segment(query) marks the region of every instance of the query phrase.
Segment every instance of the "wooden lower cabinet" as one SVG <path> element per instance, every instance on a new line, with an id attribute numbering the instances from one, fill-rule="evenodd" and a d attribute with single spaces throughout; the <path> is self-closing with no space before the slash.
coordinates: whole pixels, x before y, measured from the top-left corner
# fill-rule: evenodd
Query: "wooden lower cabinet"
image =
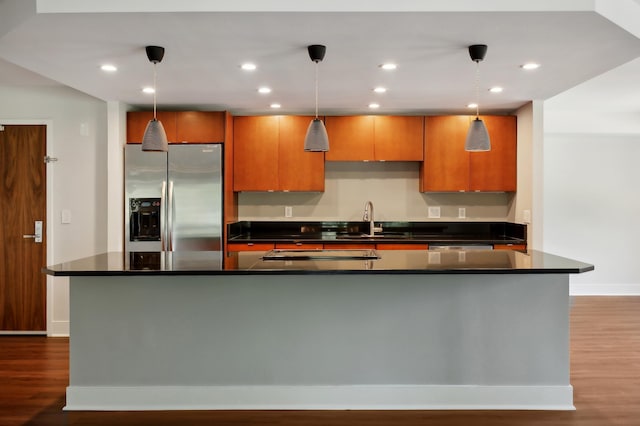
<path id="1" fill-rule="evenodd" d="M 228 252 L 247 251 L 268 251 L 274 249 L 275 246 L 274 243 L 228 243 Z"/>
<path id="2" fill-rule="evenodd" d="M 283 249 L 288 250 L 292 249 L 305 250 L 319 250 L 324 248 L 324 245 L 321 243 L 307 243 L 297 242 L 295 243 L 276 243 L 275 246 L 276 249 Z"/>
<path id="3" fill-rule="evenodd" d="M 376 244 L 372 243 L 324 243 L 324 249 L 336 250 L 343 249 L 376 249 Z"/>
<path id="4" fill-rule="evenodd" d="M 526 251 L 528 247 L 524 244 L 494 244 L 493 246 L 494 250 L 509 250 Z"/>
<path id="5" fill-rule="evenodd" d="M 416 244 L 394 243 L 379 243 L 381 244 L 376 244 L 376 248 L 380 250 L 428 250 L 429 246 L 428 244 Z"/>

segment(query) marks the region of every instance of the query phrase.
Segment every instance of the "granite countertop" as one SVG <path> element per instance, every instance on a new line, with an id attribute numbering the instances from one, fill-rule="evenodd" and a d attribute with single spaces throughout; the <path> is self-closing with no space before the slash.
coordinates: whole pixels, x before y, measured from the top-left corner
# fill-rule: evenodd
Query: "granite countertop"
<path id="1" fill-rule="evenodd" d="M 229 225 L 229 243 L 379 243 L 432 244 L 480 245 L 505 244 L 526 244 L 526 225 L 503 222 L 376 222 L 376 226 L 382 226 L 383 230 L 372 237 L 366 235 L 369 231 L 369 222 L 314 222 L 244 221 Z"/>
<path id="2" fill-rule="evenodd" d="M 443 251 L 411 250 L 375 250 L 376 258 L 345 259 L 336 257 L 299 259 L 265 260 L 263 252 L 244 252 L 235 254 L 226 263 L 221 252 L 111 252 L 43 268 L 43 273 L 55 276 L 121 276 L 144 275 L 223 275 L 355 274 L 508 274 L 583 273 L 594 269 L 593 265 L 534 250 L 523 252 L 504 250 L 447 250 Z"/>

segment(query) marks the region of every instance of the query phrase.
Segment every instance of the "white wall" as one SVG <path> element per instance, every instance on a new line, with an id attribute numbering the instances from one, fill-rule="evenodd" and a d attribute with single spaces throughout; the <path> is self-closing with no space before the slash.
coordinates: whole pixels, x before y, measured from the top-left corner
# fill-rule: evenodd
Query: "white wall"
<path id="1" fill-rule="evenodd" d="M 455 221 L 459 220 L 480 221 L 502 221 L 508 218 L 510 200 L 514 195 L 503 193 L 419 193 L 419 162 L 327 162 L 325 166 L 325 193 L 257 193 L 247 192 L 239 194 L 239 220 L 284 220 L 284 206 L 292 206 L 294 215 L 290 220 L 326 220 L 361 221 L 366 200 L 374 202 L 375 221 Z M 441 219 L 428 219 L 427 210 L 429 206 L 441 206 Z M 458 207 L 466 207 L 466 219 L 458 219 Z"/>
<path id="2" fill-rule="evenodd" d="M 582 84 L 545 102 L 544 171 L 544 250 L 594 264 L 595 271 L 571 277 L 571 294 L 640 294 L 640 272 L 637 268 L 637 248 L 640 235 L 640 200 L 638 196 L 640 145 L 640 85 L 637 77 L 640 73 L 640 58 Z"/>
<path id="3" fill-rule="evenodd" d="M 545 251 L 595 264 L 595 271 L 570 277 L 572 294 L 640 294 L 640 272 L 637 267 L 637 247 L 640 240 L 640 198 L 638 194 L 640 146 L 640 135 L 588 134 L 546 134 L 544 162 L 545 166 L 544 237 Z"/>
<path id="4" fill-rule="evenodd" d="M 50 201 L 48 215 L 48 264 L 54 264 L 95 254 L 106 251 L 107 237 L 107 214 L 106 191 L 107 173 L 106 150 L 106 103 L 69 88 L 59 86 L 19 87 L 0 86 L 0 122 L 23 123 L 45 122 L 49 124 L 48 156 L 56 157 L 58 161 L 49 165 L 48 197 Z M 63 278 L 48 278 L 48 331 L 51 335 L 68 333 L 68 303 L 67 280 Z M 71 210 L 71 224 L 61 224 L 60 215 L 63 209 Z"/>

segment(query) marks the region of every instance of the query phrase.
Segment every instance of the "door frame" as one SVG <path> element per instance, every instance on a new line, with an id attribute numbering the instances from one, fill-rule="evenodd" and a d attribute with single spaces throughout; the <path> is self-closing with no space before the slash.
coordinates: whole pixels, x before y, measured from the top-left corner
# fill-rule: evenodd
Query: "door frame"
<path id="1" fill-rule="evenodd" d="M 58 325 L 54 323 L 54 319 L 52 314 L 54 305 L 54 294 L 53 289 L 54 281 L 54 277 L 46 275 L 46 332 L 11 331 L 3 332 L 2 334 L 38 335 L 46 333 L 47 336 L 64 335 L 68 335 L 68 321 L 65 321 Z M 52 265 L 54 257 L 54 248 L 53 217 L 53 167 L 46 167 L 46 228 L 46 261 L 47 265 Z M 42 125 L 46 126 L 46 156 L 52 157 L 53 137 L 53 120 L 47 119 L 5 119 L 0 117 L 0 125 Z"/>

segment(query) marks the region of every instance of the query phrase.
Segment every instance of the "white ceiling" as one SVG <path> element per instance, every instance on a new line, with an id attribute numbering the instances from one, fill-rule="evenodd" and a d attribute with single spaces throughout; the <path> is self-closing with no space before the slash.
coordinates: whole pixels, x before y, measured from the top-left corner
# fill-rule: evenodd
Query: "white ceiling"
<path id="1" fill-rule="evenodd" d="M 306 51 L 307 44 L 326 44 L 326 59 L 319 64 L 321 114 L 369 113 L 368 104 L 376 100 L 381 106 L 377 113 L 467 113 L 465 105 L 475 99 L 475 65 L 467 54 L 467 45 L 481 43 L 489 45 L 487 57 L 480 65 L 481 109 L 486 112 L 509 112 L 533 99 L 544 100 L 640 56 L 640 1 L 538 0 L 525 8 L 524 2 L 453 0 L 446 1 L 412 0 L 379 1 L 327 0 L 322 4 L 330 11 L 318 12 L 301 0 L 271 0 L 268 7 L 256 0 L 239 0 L 227 3 L 198 0 L 165 1 L 133 0 L 90 1 L 86 0 L 0 0 L 0 84 L 23 85 L 63 84 L 104 100 L 121 102 L 142 107 L 151 105 L 151 96 L 142 94 L 141 87 L 152 84 L 153 69 L 144 52 L 144 45 L 160 45 L 166 48 L 165 58 L 158 66 L 158 101 L 161 107 L 229 110 L 236 114 L 274 113 L 268 106 L 272 101 L 282 104 L 281 113 L 313 113 L 314 67 Z M 543 64 L 537 71 L 524 72 L 519 66 L 530 60 Z M 98 66 L 108 62 L 118 66 L 118 73 L 104 74 Z M 256 62 L 258 69 L 251 73 L 240 70 L 239 65 L 246 61 Z M 390 73 L 377 66 L 386 61 L 396 61 L 398 69 Z M 496 96 L 486 90 L 496 84 L 506 89 Z M 258 94 L 257 89 L 264 84 L 274 91 L 268 95 Z M 380 84 L 389 90 L 380 96 L 371 91 Z"/>

